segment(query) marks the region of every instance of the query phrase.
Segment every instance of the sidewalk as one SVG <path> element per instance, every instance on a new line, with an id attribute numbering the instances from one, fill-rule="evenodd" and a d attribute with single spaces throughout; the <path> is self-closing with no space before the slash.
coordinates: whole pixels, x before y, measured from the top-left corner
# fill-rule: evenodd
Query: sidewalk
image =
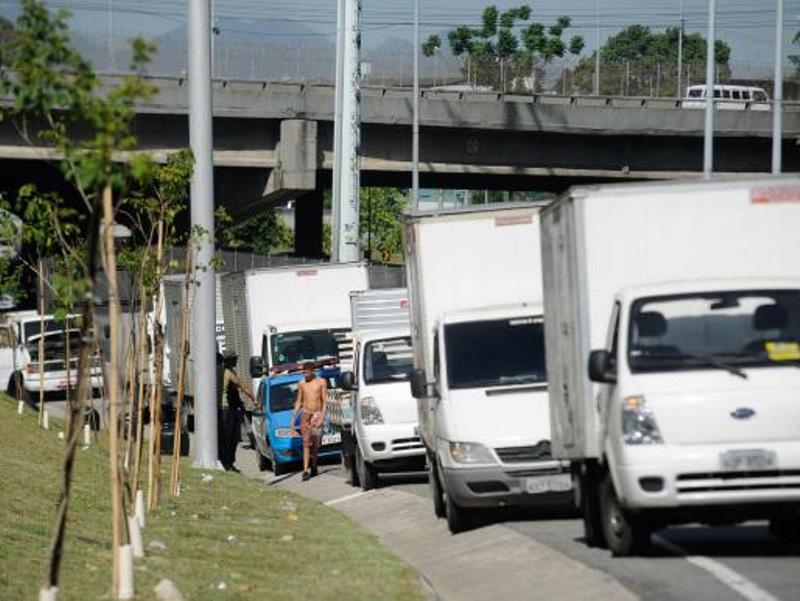
<path id="1" fill-rule="evenodd" d="M 431 598 L 443 601 L 476 601 L 490 599 L 568 601 L 635 601 L 637 597 L 605 573 L 592 569 L 502 525 L 493 525 L 454 536 L 449 533 L 445 521 L 436 519 L 429 500 L 387 487 L 365 493 L 340 479 L 323 473 L 309 482 L 302 482 L 299 474 L 274 478 L 272 472 L 259 473 L 253 452 L 240 449 L 237 464 L 246 475 L 268 481 L 273 485 L 335 507 L 380 539 L 384 545 L 418 571 L 430 589 Z"/>

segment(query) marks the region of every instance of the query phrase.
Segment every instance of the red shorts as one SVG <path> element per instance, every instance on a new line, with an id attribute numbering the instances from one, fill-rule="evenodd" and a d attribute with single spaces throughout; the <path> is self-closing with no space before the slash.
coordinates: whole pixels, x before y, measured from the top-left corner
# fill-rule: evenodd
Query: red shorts
<path id="1" fill-rule="evenodd" d="M 322 435 L 322 427 L 324 419 L 321 412 L 313 412 L 303 411 L 301 417 L 301 430 L 303 441 L 303 446 L 309 448 L 319 448 Z"/>

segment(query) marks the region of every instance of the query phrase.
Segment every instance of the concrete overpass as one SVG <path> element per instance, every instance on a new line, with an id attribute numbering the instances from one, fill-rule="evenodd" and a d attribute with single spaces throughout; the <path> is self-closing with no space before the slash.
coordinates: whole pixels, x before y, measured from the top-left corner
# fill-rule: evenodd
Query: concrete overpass
<path id="1" fill-rule="evenodd" d="M 421 93 L 421 181 L 423 187 L 562 190 L 574 183 L 691 177 L 702 172 L 703 110 L 682 108 L 679 100 L 536 95 L 529 96 L 430 89 Z M 299 198 L 297 220 L 309 231 L 312 249 L 321 230 L 322 190 L 331 184 L 334 89 L 327 85 L 241 81 L 214 81 L 216 196 L 236 214 L 245 216 L 261 207 L 292 197 Z M 362 89 L 362 182 L 367 185 L 410 185 L 412 96 L 409 90 L 367 86 Z M 771 111 L 721 110 L 717 114 L 715 168 L 718 173 L 735 174 L 766 172 L 770 169 Z M 183 78 L 153 78 L 159 93 L 142 106 L 136 127 L 140 148 L 158 157 L 188 145 L 188 85 Z M 0 123 L 0 159 L 29 162 L 52 157 L 52 151 L 23 143 L 10 123 Z M 796 141 L 800 134 L 800 103 L 786 103 L 784 121 L 784 170 L 800 171 Z M 107 76 L 103 85 L 112 87 L 118 79 Z"/>

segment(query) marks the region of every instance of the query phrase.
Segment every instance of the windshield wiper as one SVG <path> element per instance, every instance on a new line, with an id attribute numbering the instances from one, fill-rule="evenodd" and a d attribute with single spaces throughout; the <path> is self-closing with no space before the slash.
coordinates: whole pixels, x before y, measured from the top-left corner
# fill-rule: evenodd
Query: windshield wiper
<path id="1" fill-rule="evenodd" d="M 683 353 L 679 358 L 684 359 L 690 359 L 701 364 L 724 370 L 733 375 L 746 379 L 749 377 L 746 372 L 732 364 L 722 361 L 712 356 L 700 355 L 691 355 Z"/>

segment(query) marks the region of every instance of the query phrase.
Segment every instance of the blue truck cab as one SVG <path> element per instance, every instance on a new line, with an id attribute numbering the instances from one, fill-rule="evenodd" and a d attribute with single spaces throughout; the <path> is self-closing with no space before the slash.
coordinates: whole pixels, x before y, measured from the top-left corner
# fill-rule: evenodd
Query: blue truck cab
<path id="1" fill-rule="evenodd" d="M 267 375 L 261 378 L 257 394 L 257 404 L 252 415 L 252 426 L 260 470 L 265 471 L 271 466 L 276 476 L 286 473 L 291 465 L 302 461 L 303 453 L 302 437 L 300 433 L 299 419 L 292 425 L 292 414 L 297 395 L 298 386 L 304 377 L 302 372 L 297 371 L 287 373 Z M 320 458 L 339 457 L 341 450 L 341 434 L 332 430 L 330 416 L 326 413 L 323 429 L 322 443 L 318 453 Z M 339 367 L 326 367 L 316 371 L 317 376 L 326 378 L 329 389 L 335 388 L 339 375 Z"/>

